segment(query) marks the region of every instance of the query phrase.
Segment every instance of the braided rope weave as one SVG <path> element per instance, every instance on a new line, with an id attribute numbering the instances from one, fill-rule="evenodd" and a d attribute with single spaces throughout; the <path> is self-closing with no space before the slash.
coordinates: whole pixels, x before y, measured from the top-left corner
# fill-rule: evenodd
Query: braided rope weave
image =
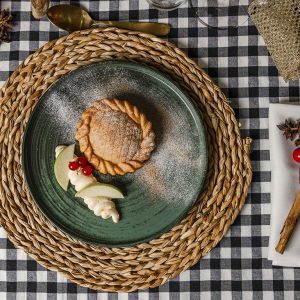
<path id="1" fill-rule="evenodd" d="M 105 99 L 94 102 L 91 107 L 84 112 L 81 119 L 77 125 L 77 132 L 75 137 L 79 142 L 81 152 L 83 152 L 91 164 L 102 173 L 106 174 L 108 173 L 112 175 L 123 175 L 129 172 L 133 172 L 137 169 L 143 166 L 143 162 L 149 158 L 152 151 L 155 147 L 154 141 L 155 135 L 152 129 L 152 124 L 143 113 L 140 113 L 136 106 L 132 105 L 127 101 L 123 101 L 116 99 Z M 114 163 L 106 160 L 94 154 L 94 152 L 89 139 L 89 135 L 91 116 L 99 110 L 94 106 L 100 103 L 104 104 L 112 110 L 121 112 L 129 116 L 133 121 L 139 125 L 142 131 L 142 139 L 139 151 L 134 155 L 132 159 L 125 162 Z"/>
<path id="2" fill-rule="evenodd" d="M 81 285 L 98 290 L 127 292 L 161 285 L 167 280 L 176 276 L 196 263 L 214 247 L 218 244 L 243 207 L 252 176 L 249 155 L 251 139 L 241 139 L 238 125 L 233 112 L 222 92 L 200 68 L 180 50 L 172 44 L 150 35 L 112 28 L 99 28 L 75 33 L 46 44 L 25 60 L 9 78 L 0 91 L 0 151 L 1 155 L 0 206 L 0 221 L 14 245 L 22 249 L 46 268 L 61 272 L 69 279 Z M 209 169 L 203 194 L 186 217 L 174 228 L 157 239 L 130 248 L 103 248 L 86 245 L 67 236 L 48 222 L 43 216 L 32 199 L 24 179 L 21 164 L 21 146 L 23 132 L 33 107 L 50 85 L 66 74 L 80 66 L 111 59 L 124 59 L 137 61 L 151 65 L 168 74 L 184 88 L 199 107 L 206 129 L 209 148 Z"/>

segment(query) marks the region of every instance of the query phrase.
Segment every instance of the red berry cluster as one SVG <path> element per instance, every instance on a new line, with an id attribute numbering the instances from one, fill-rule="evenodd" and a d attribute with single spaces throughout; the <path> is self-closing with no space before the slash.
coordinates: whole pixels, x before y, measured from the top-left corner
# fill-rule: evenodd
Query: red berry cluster
<path id="1" fill-rule="evenodd" d="M 293 152 L 293 158 L 296 162 L 300 163 L 300 148 L 296 148 Z"/>
<path id="2" fill-rule="evenodd" d="M 283 134 L 286 138 L 288 140 L 294 141 L 294 142 L 295 146 L 298 147 L 293 152 L 293 159 L 298 163 L 300 163 L 300 147 L 299 149 L 300 143 L 300 119 L 295 121 L 286 119 L 285 122 L 278 125 L 277 126 L 283 133 Z M 297 137 L 295 141 L 295 137 Z"/>
<path id="3" fill-rule="evenodd" d="M 69 169 L 73 171 L 77 170 L 80 166 L 81 167 L 81 171 L 84 175 L 88 176 L 92 174 L 93 169 L 91 165 L 89 165 L 87 160 L 86 157 L 82 156 L 80 157 L 78 157 L 77 160 L 70 162 L 69 163 Z"/>

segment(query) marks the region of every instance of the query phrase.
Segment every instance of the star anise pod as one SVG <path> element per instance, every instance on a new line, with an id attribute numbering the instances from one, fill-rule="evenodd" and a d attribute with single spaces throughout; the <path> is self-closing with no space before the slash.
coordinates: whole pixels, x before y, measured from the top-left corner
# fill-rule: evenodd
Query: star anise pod
<path id="1" fill-rule="evenodd" d="M 8 42 L 8 30 L 13 28 L 13 26 L 11 22 L 13 17 L 10 15 L 9 15 L 8 11 L 4 10 L 0 10 L 0 42 Z"/>
<path id="2" fill-rule="evenodd" d="M 290 139 L 292 141 L 297 133 L 298 133 L 298 129 L 292 121 L 286 120 L 284 121 L 286 122 L 278 125 L 277 126 L 282 132 L 283 130 L 283 135 L 287 138 L 285 139 Z"/>
<path id="3" fill-rule="evenodd" d="M 295 127 L 297 127 L 297 132 L 299 136 L 300 139 L 300 119 L 298 119 L 297 121 L 296 119 Z"/>
<path id="4" fill-rule="evenodd" d="M 300 146 L 300 139 L 296 139 L 295 142 L 294 142 L 296 147 Z"/>
<path id="5" fill-rule="evenodd" d="M 290 121 L 292 120 L 285 120 L 285 122 L 276 126 L 281 130 L 282 132 L 283 130 L 283 135 L 288 139 L 292 141 L 293 141 L 296 135 L 298 136 L 294 143 L 297 147 L 300 146 L 300 119 L 296 120 L 296 122 Z"/>

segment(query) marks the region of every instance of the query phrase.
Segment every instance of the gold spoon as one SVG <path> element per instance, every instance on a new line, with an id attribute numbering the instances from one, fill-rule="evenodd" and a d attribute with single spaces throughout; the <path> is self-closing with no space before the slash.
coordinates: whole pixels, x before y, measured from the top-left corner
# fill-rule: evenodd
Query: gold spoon
<path id="1" fill-rule="evenodd" d="M 139 31 L 159 36 L 167 35 L 170 31 L 170 25 L 165 23 L 143 22 L 112 21 L 99 21 L 93 20 L 87 12 L 81 8 L 76 6 L 62 4 L 54 6 L 48 9 L 47 14 L 49 21 L 58 27 L 69 32 L 86 29 L 96 25 L 103 26 L 112 26 L 124 29 Z"/>

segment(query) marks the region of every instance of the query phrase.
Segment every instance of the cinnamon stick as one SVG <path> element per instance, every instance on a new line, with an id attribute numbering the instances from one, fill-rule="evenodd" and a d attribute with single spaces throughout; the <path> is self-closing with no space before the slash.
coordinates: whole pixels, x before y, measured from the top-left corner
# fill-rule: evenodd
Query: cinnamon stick
<path id="1" fill-rule="evenodd" d="M 275 249 L 278 253 L 283 254 L 290 237 L 294 230 L 298 219 L 300 215 L 300 191 L 298 191 L 298 192 L 292 206 L 286 219 L 280 234 L 280 239 Z"/>
<path id="2" fill-rule="evenodd" d="M 32 9 L 32 13 L 34 17 L 34 18 L 39 19 L 43 17 L 46 13 L 48 9 L 50 0 L 31 0 Z"/>

